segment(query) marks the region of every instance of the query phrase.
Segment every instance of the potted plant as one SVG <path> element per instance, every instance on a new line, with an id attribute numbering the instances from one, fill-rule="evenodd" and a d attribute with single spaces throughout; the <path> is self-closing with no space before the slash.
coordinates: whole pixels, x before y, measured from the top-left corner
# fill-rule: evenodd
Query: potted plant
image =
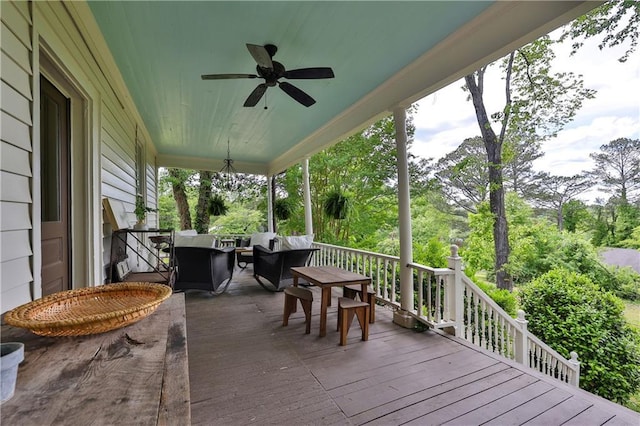
<path id="1" fill-rule="evenodd" d="M 216 194 L 210 199 L 209 208 L 209 214 L 215 216 L 226 215 L 228 208 L 225 203 L 225 201 L 221 195 Z"/>
<path id="2" fill-rule="evenodd" d="M 286 220 L 290 218 L 293 212 L 294 208 L 293 204 L 289 198 L 284 198 L 275 200 L 274 209 L 275 215 L 278 220 Z"/>
<path id="3" fill-rule="evenodd" d="M 332 190 L 327 196 L 324 202 L 323 207 L 324 212 L 327 216 L 338 220 L 345 219 L 350 209 L 350 200 L 348 197 L 338 190 Z"/>
<path id="4" fill-rule="evenodd" d="M 141 230 L 146 230 L 147 228 L 146 220 L 146 216 L 148 212 L 156 212 L 158 209 L 151 208 L 146 206 L 144 200 L 142 196 L 138 194 L 136 197 L 136 200 L 134 212 L 138 222 L 134 225 L 134 229 Z"/>

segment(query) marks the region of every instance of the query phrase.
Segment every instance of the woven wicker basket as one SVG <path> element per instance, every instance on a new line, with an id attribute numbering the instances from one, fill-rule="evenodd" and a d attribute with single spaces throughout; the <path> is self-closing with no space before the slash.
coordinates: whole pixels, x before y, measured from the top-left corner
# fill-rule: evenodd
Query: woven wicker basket
<path id="1" fill-rule="evenodd" d="M 140 282 L 128 282 L 59 292 L 20 306 L 5 314 L 5 322 L 16 327 L 26 328 L 36 334 L 44 336 L 65 336 L 97 334 L 129 325 L 151 314 L 165 300 L 172 294 L 172 289 L 166 285 Z"/>

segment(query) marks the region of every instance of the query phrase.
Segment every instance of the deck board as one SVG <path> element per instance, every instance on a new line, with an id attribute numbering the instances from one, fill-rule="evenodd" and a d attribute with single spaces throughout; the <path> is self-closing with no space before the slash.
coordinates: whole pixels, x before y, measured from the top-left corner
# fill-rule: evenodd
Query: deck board
<path id="1" fill-rule="evenodd" d="M 212 296 L 204 292 L 186 292 L 186 302 L 192 425 L 276 424 L 349 425 L 372 424 L 478 424 L 482 422 L 503 425 L 515 424 L 550 425 L 568 422 L 572 424 L 640 424 L 640 416 L 623 407 L 553 380 L 470 345 L 462 340 L 433 331 L 418 332 L 393 325 L 391 309 L 377 306 L 376 323 L 370 325 L 369 341 L 361 341 L 359 325 L 355 321 L 349 333 L 347 346 L 339 346 L 339 333 L 335 330 L 337 302 L 335 298 L 327 316 L 327 336 L 319 338 L 320 291 L 314 287 L 311 335 L 304 334 L 304 315 L 301 309 L 291 315 L 288 327 L 282 327 L 283 294 L 264 291 L 252 277 L 251 266 L 243 271 L 236 271 L 234 280 L 223 295 Z M 333 298 L 341 294 L 339 289 L 332 289 Z"/>

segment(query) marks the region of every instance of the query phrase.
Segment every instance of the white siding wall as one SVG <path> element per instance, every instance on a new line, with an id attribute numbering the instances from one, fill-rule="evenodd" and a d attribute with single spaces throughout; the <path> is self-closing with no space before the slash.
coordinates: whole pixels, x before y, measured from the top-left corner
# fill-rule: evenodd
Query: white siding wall
<path id="1" fill-rule="evenodd" d="M 30 212 L 32 199 L 31 186 L 32 169 L 31 164 L 32 143 L 31 139 L 32 113 L 32 54 L 30 5 L 24 2 L 12 3 L 2 1 L 0 5 L 1 26 L 0 91 L 1 95 L 0 140 L 0 308 L 2 313 L 8 309 L 31 300 L 32 270 L 30 266 L 33 249 L 31 238 L 32 225 Z"/>
<path id="2" fill-rule="evenodd" d="M 156 189 L 155 151 L 129 95 L 120 90 L 124 85 L 86 4 L 71 2 L 51 2 L 1 1 L 1 62 L 0 205 L 0 314 L 40 294 L 39 266 L 34 264 L 40 260 L 39 224 L 31 223 L 40 205 L 32 190 L 39 185 L 39 176 L 32 176 L 39 170 L 38 143 L 36 126 L 34 132 L 34 112 L 39 106 L 39 57 L 41 50 L 52 56 L 60 71 L 83 96 L 90 112 L 86 117 L 85 143 L 91 146 L 88 163 L 95 163 L 95 187 L 76 171 L 71 186 L 87 188 L 91 193 L 88 205 L 99 206 L 102 198 L 109 197 L 123 202 L 127 211 L 133 212 L 135 197 L 135 150 L 136 128 L 139 140 L 145 141 L 147 162 L 146 167 L 148 204 L 155 207 L 157 198 Z M 111 228 L 97 207 L 93 213 L 89 206 L 86 213 L 94 216 L 95 222 L 102 225 L 102 235 L 86 235 L 86 247 L 92 247 L 92 241 L 101 240 L 95 258 L 85 260 L 80 253 L 74 253 L 74 262 L 88 261 L 93 264 L 89 269 L 101 271 L 95 281 L 81 286 L 103 283 L 105 267 L 109 258 Z M 130 213 L 131 223 L 136 217 Z"/>

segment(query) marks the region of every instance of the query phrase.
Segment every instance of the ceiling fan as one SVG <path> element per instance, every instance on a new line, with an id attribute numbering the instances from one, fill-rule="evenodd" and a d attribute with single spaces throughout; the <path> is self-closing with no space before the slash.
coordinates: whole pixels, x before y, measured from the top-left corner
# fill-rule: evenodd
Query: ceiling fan
<path id="1" fill-rule="evenodd" d="M 247 48 L 257 64 L 256 69 L 258 74 L 206 74 L 200 77 L 205 80 L 256 78 L 262 78 L 266 81 L 260 84 L 253 90 L 244 103 L 244 107 L 253 107 L 258 103 L 265 93 L 268 87 L 272 87 L 279 85 L 282 90 L 298 102 L 307 107 L 313 105 L 316 101 L 306 93 L 297 87 L 287 82 L 280 82 L 279 78 L 294 79 L 317 79 L 334 78 L 334 74 L 332 69 L 328 67 L 322 67 L 304 68 L 292 70 L 286 70 L 282 64 L 272 59 L 277 51 L 277 46 L 270 44 L 263 46 L 251 44 L 246 44 Z"/>

